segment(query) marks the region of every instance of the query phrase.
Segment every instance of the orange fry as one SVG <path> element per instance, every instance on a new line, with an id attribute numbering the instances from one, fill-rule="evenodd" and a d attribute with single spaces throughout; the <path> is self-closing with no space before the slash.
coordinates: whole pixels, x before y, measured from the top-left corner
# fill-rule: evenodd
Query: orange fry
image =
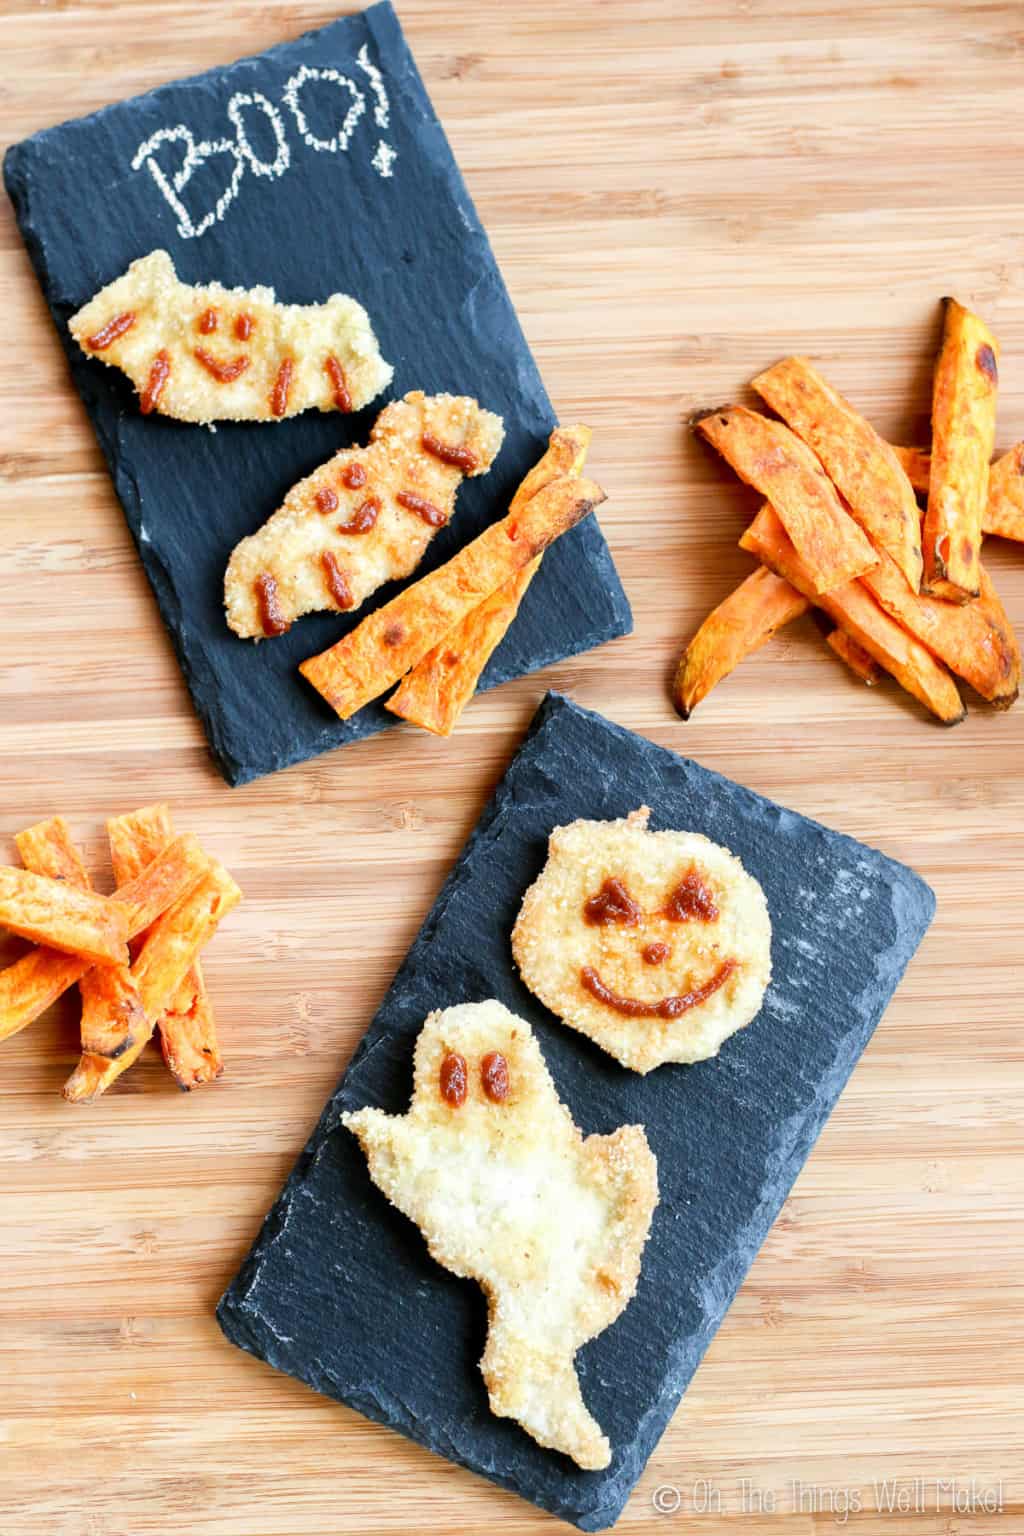
<path id="1" fill-rule="evenodd" d="M 89 961 L 54 950 L 37 946 L 0 972 L 0 1041 L 5 1040 L 31 1024 L 69 988 L 82 979 L 91 966 Z"/>
<path id="2" fill-rule="evenodd" d="M 483 669 L 513 621 L 527 589 L 541 563 L 540 556 L 495 591 L 457 625 L 408 673 L 385 706 L 390 712 L 440 736 L 449 736 L 476 688 Z M 580 476 L 592 435 L 588 426 L 557 427 L 551 434 L 547 451 L 522 481 L 510 506 L 510 515 L 517 514 L 530 499 L 558 476 Z"/>
<path id="3" fill-rule="evenodd" d="M 213 1009 L 207 993 L 200 962 L 197 957 L 157 1023 L 164 1060 L 181 1088 L 186 1091 L 217 1078 L 223 1070 Z M 163 803 L 108 820 L 107 827 L 115 878 L 119 884 L 135 878 L 160 854 L 173 837 L 170 809 Z"/>
<path id="4" fill-rule="evenodd" d="M 989 468 L 994 442 L 999 346 L 986 324 L 951 297 L 945 300 L 944 336 L 933 382 L 932 429 L 932 457 L 927 508 L 923 524 L 924 591 L 957 602 L 966 602 L 980 591 L 979 557 L 983 515 L 987 500 Z"/>
<path id="5" fill-rule="evenodd" d="M 984 533 L 1017 541 L 1024 542 L 1024 442 L 1019 442 L 991 465 L 989 473 L 988 495 L 982 523 Z"/>
<path id="6" fill-rule="evenodd" d="M 129 913 L 118 901 L 76 887 L 64 880 L 54 879 L 4 865 L 0 870 L 0 925 L 20 936 L 99 964 L 115 964 L 126 962 L 128 957 Z"/>
<path id="7" fill-rule="evenodd" d="M 1020 650 L 1006 614 L 985 568 L 979 564 L 980 594 L 977 600 L 961 605 L 938 598 L 913 593 L 893 561 L 884 553 L 878 565 L 861 579 L 883 609 L 996 708 L 1007 709 L 1018 695 L 1021 665 Z"/>
<path id="8" fill-rule="evenodd" d="M 242 893 L 226 870 L 212 859 L 204 876 L 154 921 L 131 968 L 145 1012 L 146 1026 L 131 1047 L 115 1060 L 86 1052 L 64 1088 L 65 1098 L 76 1103 L 100 1095 L 138 1058 L 152 1032 L 157 1018 L 165 1011 L 202 947 L 211 937 L 221 919 L 239 902 Z"/>
<path id="9" fill-rule="evenodd" d="M 739 406 L 728 406 L 707 415 L 697 422 L 697 430 L 724 456 L 739 476 L 769 499 L 798 552 L 814 595 L 841 587 L 876 563 L 877 556 L 863 531 L 842 505 L 836 490 L 812 451 L 787 426 Z"/>
<path id="10" fill-rule="evenodd" d="M 990 464 L 987 501 L 982 518 L 982 533 L 1024 543 L 1024 441 L 1020 441 Z M 929 487 L 931 456 L 928 449 L 897 447 L 893 450 L 900 459 L 915 489 L 927 493 Z"/>
<path id="11" fill-rule="evenodd" d="M 553 481 L 526 503 L 522 510 L 491 525 L 445 565 L 416 582 L 373 613 L 330 649 L 305 661 L 298 669 L 344 720 L 399 680 L 477 606 L 604 500 L 604 492 L 592 481 L 563 476 Z"/>
<path id="12" fill-rule="evenodd" d="M 117 902 L 126 906 L 129 912 L 129 937 L 133 938 L 145 930 L 204 875 L 211 863 L 194 834 L 183 834 L 172 841 L 134 878 L 118 888 L 115 894 Z"/>
<path id="13" fill-rule="evenodd" d="M 82 1002 L 81 1037 L 83 1046 L 113 1058 L 127 1048 L 144 1021 L 137 990 L 126 964 L 95 966 L 84 974 L 79 982 Z M 16 835 L 15 842 L 25 867 L 32 872 L 68 882 L 80 889 L 91 890 L 91 881 L 63 817 L 57 816 L 33 826 Z"/>
<path id="14" fill-rule="evenodd" d="M 754 379 L 753 388 L 815 453 L 856 519 L 877 549 L 885 550 L 900 569 L 914 592 L 919 591 L 922 573 L 921 522 L 914 491 L 895 453 L 873 428 L 803 357 L 788 357 Z"/>
<path id="15" fill-rule="evenodd" d="M 904 631 L 878 604 L 864 585 L 855 581 L 827 595 L 814 594 L 813 581 L 774 509 L 766 503 L 742 537 L 739 544 L 815 602 L 909 692 L 948 725 L 964 719 L 965 711 L 952 677 L 922 644 Z"/>
<path id="16" fill-rule="evenodd" d="M 761 565 L 718 605 L 705 619 L 680 658 L 673 687 L 673 701 L 680 716 L 685 720 L 718 682 L 728 675 L 740 661 L 760 648 L 783 626 L 806 612 L 811 604 L 788 582 Z"/>
<path id="17" fill-rule="evenodd" d="M 881 669 L 874 659 L 861 645 L 842 629 L 836 628 L 827 635 L 827 642 L 836 655 L 845 663 L 850 670 L 868 686 L 873 686 L 877 683 Z"/>

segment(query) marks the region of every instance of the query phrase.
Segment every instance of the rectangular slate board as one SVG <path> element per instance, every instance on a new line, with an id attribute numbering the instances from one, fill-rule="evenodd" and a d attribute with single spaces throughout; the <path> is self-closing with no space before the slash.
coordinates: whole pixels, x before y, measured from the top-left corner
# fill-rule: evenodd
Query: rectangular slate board
<path id="1" fill-rule="evenodd" d="M 339 449 L 363 441 L 385 401 L 417 388 L 473 395 L 505 418 L 506 442 L 491 473 L 463 485 L 453 523 L 434 540 L 421 573 L 446 560 L 505 510 L 517 484 L 543 450 L 555 417 L 488 243 L 390 4 L 385 2 L 270 51 L 37 134 L 7 152 L 3 173 L 19 224 L 218 766 L 230 784 L 238 784 L 395 723 L 378 702 L 343 724 L 296 672 L 299 661 L 327 647 L 395 589 L 385 588 L 355 616 L 311 615 L 281 638 L 255 645 L 230 633 L 223 616 L 223 574 L 232 546 L 271 515 L 290 486 Z M 365 304 L 395 375 L 391 389 L 355 416 L 310 413 L 279 424 L 220 424 L 215 432 L 140 414 L 129 381 L 79 352 L 66 330 L 69 315 L 136 258 L 159 246 L 169 250 L 183 281 L 272 285 L 287 302 L 315 302 L 340 289 Z M 487 666 L 481 685 L 490 687 L 630 631 L 630 610 L 597 522 L 590 518 L 551 549 L 513 627 Z M 345 150 L 328 148 L 357 97 L 364 104 Z M 280 174 L 266 174 L 278 157 L 277 121 L 289 161 Z M 332 70 L 351 83 L 301 73 Z M 162 129 L 176 136 L 143 148 Z"/>
<path id="2" fill-rule="evenodd" d="M 589 1531 L 615 1522 L 933 916 L 934 894 L 913 871 L 550 693 L 427 919 L 217 1314 L 228 1338 L 271 1364 Z M 414 1040 L 431 1008 L 494 997 L 532 1023 L 561 1097 L 586 1135 L 642 1122 L 658 1160 L 660 1194 L 636 1296 L 618 1321 L 579 1353 L 584 1398 L 613 1443 L 613 1464 L 603 1472 L 581 1472 L 564 1456 L 539 1448 L 517 1425 L 490 1415 L 478 1364 L 485 1336 L 485 1303 L 477 1285 L 456 1279 L 431 1260 L 419 1231 L 372 1184 L 356 1139 L 338 1124 L 342 1111 L 372 1103 L 398 1114 L 409 1107 Z M 550 1015 L 519 981 L 510 952 L 510 933 L 524 892 L 543 867 L 550 830 L 579 817 L 617 818 L 645 803 L 652 807 L 652 827 L 696 830 L 731 849 L 765 888 L 773 925 L 773 979 L 760 1014 L 710 1061 L 636 1076 Z"/>

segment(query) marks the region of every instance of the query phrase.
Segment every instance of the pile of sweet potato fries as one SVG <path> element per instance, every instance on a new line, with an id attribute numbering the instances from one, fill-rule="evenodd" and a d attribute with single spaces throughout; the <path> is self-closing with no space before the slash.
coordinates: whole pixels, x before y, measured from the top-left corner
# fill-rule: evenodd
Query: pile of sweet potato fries
<path id="1" fill-rule="evenodd" d="M 827 637 L 831 647 L 863 681 L 874 683 L 883 668 L 945 724 L 960 722 L 966 712 L 953 673 L 997 709 L 1007 709 L 1018 696 L 1021 660 L 1013 630 L 979 556 L 984 533 L 1024 541 L 1024 442 L 993 463 L 999 347 L 983 321 L 952 299 L 945 300 L 943 343 L 934 373 L 931 450 L 892 447 L 804 358 L 788 357 L 753 380 L 753 387 L 779 420 L 736 405 L 711 412 L 696 421 L 697 429 L 766 500 L 739 542 L 761 565 L 706 618 L 680 659 L 674 683 L 674 704 L 684 720 L 722 678 L 781 628 L 813 605 L 837 626 Z M 916 492 L 928 495 L 923 519 Z"/>
<path id="2" fill-rule="evenodd" d="M 63 817 L 57 816 L 18 833 L 15 841 L 24 868 L 0 867 L 0 925 L 34 946 L 0 973 L 0 1042 L 26 1027 L 76 982 L 81 994 L 81 1060 L 63 1089 L 65 1099 L 78 1102 L 99 1096 L 138 1059 L 156 1027 L 160 1034 L 165 1060 L 180 1087 L 187 1090 L 217 1077 L 223 1069 L 212 1010 L 197 957 L 242 894 L 231 876 L 190 834 L 174 837 L 169 808 L 157 804 L 110 820 L 107 827 L 116 887 L 113 897 L 97 894 Z"/>

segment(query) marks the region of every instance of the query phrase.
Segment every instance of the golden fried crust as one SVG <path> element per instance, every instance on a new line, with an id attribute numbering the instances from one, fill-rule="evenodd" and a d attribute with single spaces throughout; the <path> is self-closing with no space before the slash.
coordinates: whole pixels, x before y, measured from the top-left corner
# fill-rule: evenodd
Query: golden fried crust
<path id="1" fill-rule="evenodd" d="M 457 1006 L 428 1016 L 417 1042 L 413 1099 L 409 1113 L 395 1117 L 370 1107 L 341 1117 L 360 1140 L 373 1179 L 394 1205 L 421 1227 L 433 1257 L 453 1273 L 479 1281 L 488 1299 L 488 1337 L 481 1365 L 493 1413 L 515 1419 L 540 1444 L 567 1454 L 586 1470 L 609 1465 L 610 1443 L 584 1405 L 574 1365 L 576 1351 L 618 1317 L 635 1293 L 643 1248 L 658 1199 L 656 1162 L 640 1126 L 623 1126 L 610 1135 L 583 1137 L 558 1095 L 530 1026 L 496 1001 Z M 465 1101 L 453 1106 L 441 1093 L 445 1062 L 457 1055 L 465 1067 Z M 496 1103 L 484 1089 L 486 1066 L 498 1052 L 507 1067 L 508 1096 Z"/>
<path id="2" fill-rule="evenodd" d="M 417 390 L 384 408 L 372 429 L 369 447 L 343 450 L 291 489 L 282 505 L 260 529 L 236 545 L 225 576 L 225 604 L 229 627 L 243 638 L 261 638 L 267 633 L 257 585 L 268 576 L 274 583 L 276 611 L 282 626 L 307 613 L 320 610 L 353 611 L 384 582 L 409 575 L 416 568 L 435 533 L 452 517 L 464 469 L 423 448 L 424 440 L 454 451 L 472 476 L 488 471 L 503 442 L 503 419 L 480 408 L 474 399 L 448 395 L 426 396 Z"/>
<path id="3" fill-rule="evenodd" d="M 193 423 L 280 420 L 314 407 L 324 411 L 361 409 L 391 381 L 393 370 L 383 359 L 367 313 L 354 298 L 336 293 L 319 305 L 278 304 L 272 288 L 226 289 L 217 283 L 194 287 L 180 282 L 169 254 L 157 249 L 134 263 L 71 318 L 69 329 L 85 354 L 122 370 L 137 388 L 141 408 Z"/>
<path id="4" fill-rule="evenodd" d="M 728 850 L 695 833 L 647 830 L 648 808 L 644 807 L 623 820 L 577 821 L 552 832 L 547 865 L 525 896 L 512 937 L 513 953 L 525 984 L 563 1021 L 592 1039 L 628 1067 L 643 1074 L 666 1062 L 695 1062 L 715 1055 L 726 1038 L 756 1017 L 771 976 L 771 924 L 763 890 Z"/>

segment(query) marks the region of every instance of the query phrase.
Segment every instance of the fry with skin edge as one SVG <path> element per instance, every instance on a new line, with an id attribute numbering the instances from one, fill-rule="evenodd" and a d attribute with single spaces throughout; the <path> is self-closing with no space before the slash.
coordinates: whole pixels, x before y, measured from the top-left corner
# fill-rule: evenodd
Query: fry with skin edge
<path id="1" fill-rule="evenodd" d="M 809 597 L 906 689 L 946 724 L 956 724 L 967 714 L 951 674 L 919 643 L 882 610 L 864 584 L 854 581 L 833 594 L 813 594 L 813 581 L 770 503 L 763 506 L 739 544 Z"/>
<path id="2" fill-rule="evenodd" d="M 884 553 L 878 565 L 861 579 L 883 609 L 996 708 L 1006 710 L 1018 697 L 1021 666 L 1020 651 L 1008 618 L 984 566 L 979 563 L 980 596 L 974 601 L 961 605 L 911 591 L 897 566 Z"/>
<path id="3" fill-rule="evenodd" d="M 992 462 L 989 470 L 988 493 L 982 519 L 982 533 L 1024 543 L 1024 439 Z M 931 456 L 928 449 L 895 447 L 894 451 L 900 459 L 916 491 L 927 493 L 930 481 Z"/>
<path id="4" fill-rule="evenodd" d="M 924 592 L 962 603 L 978 595 L 980 588 L 979 563 L 983 515 L 987 500 L 989 467 L 994 445 L 999 345 L 983 321 L 952 298 L 946 298 L 943 341 L 933 380 L 931 468 L 927 507 L 923 524 Z"/>
<path id="5" fill-rule="evenodd" d="M 739 476 L 769 499 L 800 556 L 814 595 L 840 588 L 876 563 L 877 556 L 864 532 L 842 505 L 838 494 L 815 455 L 788 427 L 744 407 L 728 406 L 703 416 L 695 427 L 726 459 Z"/>
<path id="6" fill-rule="evenodd" d="M 127 964 L 91 967 L 79 981 L 82 1006 L 80 1032 L 82 1047 L 114 1058 L 130 1046 L 137 1031 L 145 1023 L 141 1003 Z M 91 880 L 63 817 L 56 816 L 26 829 L 15 836 L 15 843 L 25 868 L 35 873 L 66 881 L 80 889 L 92 890 Z"/>
<path id="7" fill-rule="evenodd" d="M 758 650 L 783 626 L 805 613 L 811 605 L 789 582 L 762 566 L 752 573 L 707 616 L 685 649 L 678 664 L 672 692 L 674 706 L 682 719 L 686 720 L 714 687 L 746 657 Z"/>
<path id="8" fill-rule="evenodd" d="M 406 676 L 385 706 L 391 713 L 439 736 L 449 736 L 476 689 L 483 669 L 516 616 L 525 592 L 540 566 L 542 557 L 538 557 L 482 602 L 444 637 Z M 555 427 L 544 455 L 525 477 L 510 504 L 510 515 L 516 514 L 536 494 L 558 476 L 578 477 L 582 472 L 592 434 L 588 426 Z"/>
<path id="9" fill-rule="evenodd" d="M 555 480 L 526 503 L 521 512 L 509 515 L 493 524 L 443 566 L 414 583 L 369 616 L 332 648 L 301 663 L 299 671 L 344 720 L 399 680 L 480 603 L 606 499 L 603 490 L 592 481 L 565 476 Z"/>
<path id="10" fill-rule="evenodd" d="M 129 911 L 116 900 L 77 887 L 64 880 L 54 879 L 10 866 L 1 866 L 0 871 L 0 925 L 17 935 L 48 947 L 78 956 L 91 963 L 108 964 L 126 963 L 128 958 Z"/>
<path id="11" fill-rule="evenodd" d="M 751 386 L 815 453 L 855 519 L 868 535 L 873 545 L 891 557 L 914 592 L 920 591 L 923 567 L 920 514 L 912 485 L 891 447 L 859 413 L 802 357 L 788 357 L 754 379 Z"/>
<path id="12" fill-rule="evenodd" d="M 32 1023 L 88 972 L 91 963 L 76 956 L 36 946 L 0 972 L 0 1042 L 6 1040 Z"/>
<path id="13" fill-rule="evenodd" d="M 211 860 L 207 871 L 198 882 L 154 921 L 131 968 L 145 1012 L 145 1027 L 131 1047 L 115 1060 L 84 1052 L 77 1068 L 64 1086 L 63 1097 L 72 1102 L 86 1101 L 100 1095 L 136 1061 L 147 1043 L 158 1017 L 164 1012 L 198 954 L 212 936 L 220 920 L 240 901 L 241 891 L 221 864 Z"/>
<path id="14" fill-rule="evenodd" d="M 836 627 L 826 636 L 826 642 L 834 652 L 859 679 L 869 687 L 877 685 L 882 670 L 876 661 L 861 645 L 842 629 Z"/>
<path id="15" fill-rule="evenodd" d="M 164 1062 L 184 1092 L 220 1077 L 223 1070 L 213 1010 L 198 957 L 157 1022 Z M 120 883 L 133 879 L 157 858 L 173 837 L 172 818 L 167 804 L 156 804 L 108 820 L 107 829 L 115 880 Z"/>

